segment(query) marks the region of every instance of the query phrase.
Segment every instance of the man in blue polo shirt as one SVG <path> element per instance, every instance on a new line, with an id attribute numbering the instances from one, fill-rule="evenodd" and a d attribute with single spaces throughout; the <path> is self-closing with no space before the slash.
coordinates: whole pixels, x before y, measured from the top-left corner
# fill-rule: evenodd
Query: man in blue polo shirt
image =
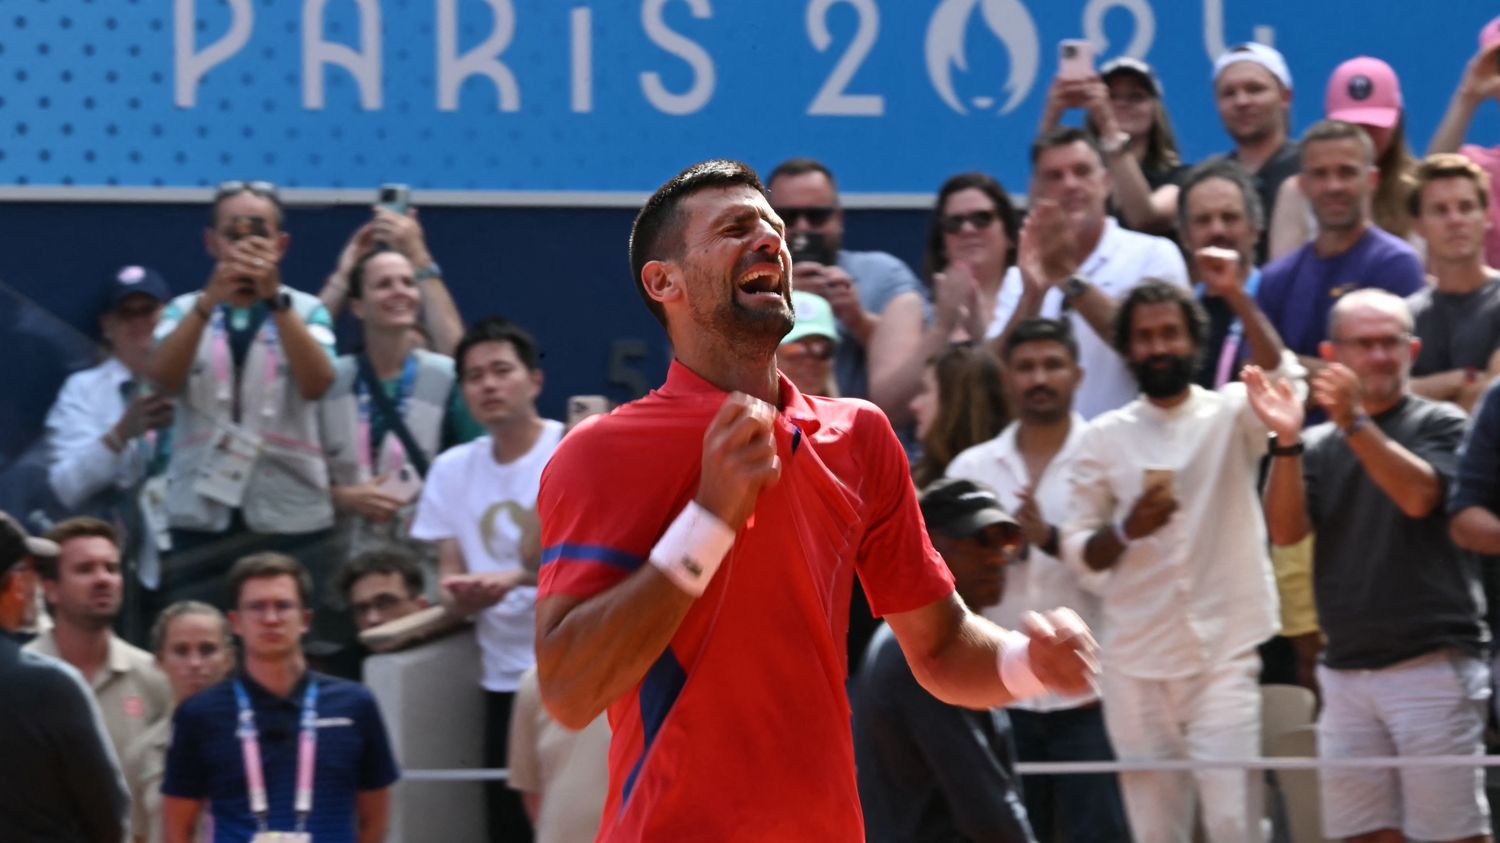
<path id="1" fill-rule="evenodd" d="M 383 722 L 372 694 L 361 685 L 308 671 L 299 641 L 311 623 L 311 578 L 290 556 L 263 552 L 239 560 L 228 575 L 234 608 L 228 613 L 232 628 L 242 641 L 245 668 L 236 676 L 203 691 L 183 703 L 176 712 L 161 792 L 166 843 L 192 843 L 205 802 L 211 810 L 215 843 L 245 843 L 265 831 L 305 831 L 318 843 L 377 843 L 385 838 L 391 786 L 399 778 Z M 305 791 L 296 786 L 306 765 L 312 765 L 311 788 Z"/>

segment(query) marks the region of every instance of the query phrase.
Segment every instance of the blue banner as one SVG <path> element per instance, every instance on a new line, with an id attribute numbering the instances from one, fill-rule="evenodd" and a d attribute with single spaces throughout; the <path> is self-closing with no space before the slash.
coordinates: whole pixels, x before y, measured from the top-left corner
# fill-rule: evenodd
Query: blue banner
<path id="1" fill-rule="evenodd" d="M 788 155 L 809 154 L 830 162 L 847 192 L 924 194 L 958 169 L 989 169 L 1014 190 L 1024 189 L 1028 149 L 1063 38 L 1088 38 L 1101 59 L 1124 54 L 1158 66 L 1186 159 L 1197 159 L 1227 147 L 1208 81 L 1212 60 L 1227 45 L 1250 39 L 1272 42 L 1287 55 L 1295 79 L 1294 122 L 1300 128 L 1320 116 L 1326 75 L 1342 59 L 1366 53 L 1389 60 L 1403 79 L 1412 145 L 1422 149 L 1494 5 L 1474 0 L 1454 0 L 1433 6 L 1383 0 L 1027 0 L 308 0 L 4 0 L 0 25 L 0 186 L 204 186 L 230 176 L 267 178 L 293 188 L 362 188 L 393 180 L 421 189 L 463 191 L 649 191 L 682 165 L 707 157 L 730 155 L 765 169 Z M 1492 112 L 1479 128 L 1498 134 Z"/>

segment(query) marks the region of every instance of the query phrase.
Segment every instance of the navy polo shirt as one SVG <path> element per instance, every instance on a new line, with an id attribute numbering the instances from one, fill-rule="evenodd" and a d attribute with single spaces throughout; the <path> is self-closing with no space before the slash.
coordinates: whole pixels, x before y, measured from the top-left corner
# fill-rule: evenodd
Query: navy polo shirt
<path id="1" fill-rule="evenodd" d="M 371 692 L 360 684 L 312 672 L 303 675 L 286 699 L 275 695 L 241 673 L 255 715 L 268 798 L 270 830 L 295 831 L 294 795 L 301 707 L 309 676 L 317 680 L 317 744 L 312 812 L 306 826 L 316 843 L 353 843 L 356 839 L 356 793 L 387 787 L 399 778 L 381 715 Z M 176 710 L 161 792 L 172 797 L 211 801 L 215 843 L 245 843 L 258 830 L 249 806 L 249 797 L 237 729 L 238 710 L 232 680 L 225 680 L 185 700 Z"/>

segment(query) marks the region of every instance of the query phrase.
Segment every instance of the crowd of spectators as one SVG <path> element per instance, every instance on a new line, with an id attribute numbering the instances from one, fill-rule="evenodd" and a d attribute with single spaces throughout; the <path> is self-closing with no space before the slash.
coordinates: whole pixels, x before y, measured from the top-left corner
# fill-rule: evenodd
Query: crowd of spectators
<path id="1" fill-rule="evenodd" d="M 1295 133 L 1289 63 L 1265 44 L 1232 46 L 1213 65 L 1214 98 L 1231 148 L 1195 166 L 1181 159 L 1156 71 L 1137 59 L 1115 59 L 1088 78 L 1053 80 L 1031 153 L 1031 183 L 1008 190 L 984 172 L 954 174 L 937 191 L 919 274 L 887 252 L 847 250 L 836 176 L 827 163 L 800 157 L 776 165 L 765 182 L 793 258 L 796 324 L 777 350 L 778 367 L 802 393 L 868 399 L 888 416 L 909 453 L 929 532 L 970 606 L 1012 629 L 1026 611 L 1068 605 L 1097 632 L 1104 660 L 1098 689 L 1076 697 L 1035 696 L 1005 711 L 969 712 L 929 697 L 855 589 L 848 658 L 859 785 L 870 839 L 1049 841 L 1263 840 L 1261 778 L 1238 768 L 1025 778 L 1015 761 L 1218 761 L 1256 757 L 1262 748 L 1260 682 L 1300 684 L 1319 694 L 1322 756 L 1481 755 L 1493 691 L 1483 569 L 1500 546 L 1500 213 L 1492 191 L 1500 150 L 1462 143 L 1475 109 L 1500 95 L 1500 19 L 1486 26 L 1425 158 L 1412 154 L 1397 73 L 1377 57 L 1350 58 L 1327 81 L 1324 119 Z M 278 268 L 291 240 L 275 185 L 237 180 L 218 187 L 203 240 L 215 266 L 200 290 L 173 297 L 155 270 L 127 265 L 111 279 L 99 321 L 108 356 L 66 380 L 47 419 L 49 491 L 69 514 L 37 538 L 0 516 L 0 626 L 30 642 L 21 652 L 0 634 L 0 677 L 38 688 L 37 730 L 80 759 L 64 778 L 0 789 L 3 800 L 35 792 L 35 833 L 68 828 L 80 839 L 182 842 L 296 828 L 322 840 L 380 840 L 396 770 L 373 698 L 356 683 L 361 656 L 473 627 L 485 706 L 483 765 L 512 771 L 485 792 L 490 840 L 588 840 L 603 808 L 607 720 L 572 732 L 539 705 L 534 667 L 535 580 L 546 556 L 535 506 L 541 476 L 568 427 L 536 410 L 545 383 L 537 339 L 508 319 L 461 317 L 413 208 L 382 205 L 351 235 L 317 294 L 289 287 Z M 1326 835 L 1361 840 L 1488 840 L 1491 816 L 1479 769 L 1325 771 L 1320 780 Z M 320 742 L 315 808 L 302 805 L 299 742 L 310 730 Z M 340 355 L 333 325 L 347 311 L 357 340 Z M 0 737 L 37 766 L 44 750 Z M 606 407 L 582 401 L 567 425 Z M 246 741 L 263 745 L 251 771 Z"/>

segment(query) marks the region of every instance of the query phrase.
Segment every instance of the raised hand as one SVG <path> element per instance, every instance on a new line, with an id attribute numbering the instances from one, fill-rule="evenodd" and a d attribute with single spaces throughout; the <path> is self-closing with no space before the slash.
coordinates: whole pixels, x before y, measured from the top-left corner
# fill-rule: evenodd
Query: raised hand
<path id="1" fill-rule="evenodd" d="M 1039 548 L 1047 543 L 1050 536 L 1051 526 L 1045 519 L 1036 500 L 1034 487 L 1028 487 L 1017 491 L 1018 505 L 1014 514 L 1022 529 L 1023 536 L 1028 544 Z"/>
<path id="2" fill-rule="evenodd" d="M 699 488 L 695 501 L 737 532 L 752 512 L 761 489 L 771 486 L 779 479 L 780 467 L 774 435 L 775 410 L 771 405 L 743 393 L 736 392 L 727 397 L 705 432 Z"/>
<path id="3" fill-rule="evenodd" d="M 1310 384 L 1313 398 L 1328 414 L 1331 420 L 1341 428 L 1347 428 L 1363 411 L 1363 401 L 1362 388 L 1358 377 L 1352 370 L 1340 363 L 1330 363 L 1314 375 Z"/>
<path id="4" fill-rule="evenodd" d="M 1178 507 L 1178 503 L 1169 486 L 1159 485 L 1148 489 L 1136 500 L 1122 525 L 1123 530 L 1127 538 L 1133 540 L 1150 536 L 1164 526 Z"/>
<path id="5" fill-rule="evenodd" d="M 1204 284 L 1208 292 L 1219 297 L 1227 298 L 1242 290 L 1242 277 L 1240 271 L 1240 255 L 1232 250 L 1214 246 L 1208 246 L 1196 251 L 1193 256 L 1199 278 Z"/>
<path id="6" fill-rule="evenodd" d="M 1032 673 L 1052 692 L 1065 695 L 1079 694 L 1090 690 L 1099 671 L 1098 646 L 1086 624 L 1072 609 L 1060 608 L 1041 614 L 1029 612 L 1021 617 L 1021 631 L 1030 637 L 1028 656 Z"/>
<path id="7" fill-rule="evenodd" d="M 1299 438 L 1305 416 L 1303 404 L 1298 398 L 1289 382 L 1283 378 L 1271 383 L 1270 379 L 1259 366 L 1251 364 L 1244 367 L 1240 376 L 1246 387 L 1248 400 L 1253 410 L 1264 425 L 1282 441 L 1289 443 Z"/>

